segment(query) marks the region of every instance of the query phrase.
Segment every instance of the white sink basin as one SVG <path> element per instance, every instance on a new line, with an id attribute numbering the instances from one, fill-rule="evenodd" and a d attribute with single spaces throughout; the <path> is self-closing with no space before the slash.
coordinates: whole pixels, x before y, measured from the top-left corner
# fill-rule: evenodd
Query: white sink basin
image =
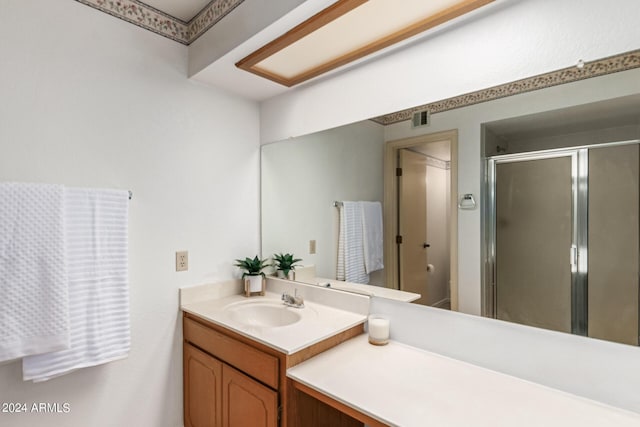
<path id="1" fill-rule="evenodd" d="M 296 308 L 290 308 L 279 302 L 263 301 L 258 301 L 254 302 L 253 301 L 232 304 L 223 309 L 228 313 L 231 320 L 249 326 L 266 327 L 275 328 L 290 325 L 301 321 L 301 315 Z"/>

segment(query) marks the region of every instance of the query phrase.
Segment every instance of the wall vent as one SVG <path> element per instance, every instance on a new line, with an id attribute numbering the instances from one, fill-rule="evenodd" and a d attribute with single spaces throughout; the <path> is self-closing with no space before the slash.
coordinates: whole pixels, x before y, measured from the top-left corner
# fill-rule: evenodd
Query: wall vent
<path id="1" fill-rule="evenodd" d="M 412 122 L 412 128 L 427 126 L 430 124 L 430 115 L 428 111 L 426 110 L 422 110 L 424 111 L 419 111 L 414 113 L 413 115 Z"/>

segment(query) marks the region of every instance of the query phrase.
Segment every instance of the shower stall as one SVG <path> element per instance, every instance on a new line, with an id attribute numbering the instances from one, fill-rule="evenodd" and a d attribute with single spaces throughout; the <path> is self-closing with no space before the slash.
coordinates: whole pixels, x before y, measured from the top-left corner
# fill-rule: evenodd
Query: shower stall
<path id="1" fill-rule="evenodd" d="M 640 140 L 628 141 L 514 154 L 493 155 L 487 158 L 486 169 L 487 196 L 486 223 L 485 314 L 502 320 L 634 345 L 639 344 L 639 212 Z"/>

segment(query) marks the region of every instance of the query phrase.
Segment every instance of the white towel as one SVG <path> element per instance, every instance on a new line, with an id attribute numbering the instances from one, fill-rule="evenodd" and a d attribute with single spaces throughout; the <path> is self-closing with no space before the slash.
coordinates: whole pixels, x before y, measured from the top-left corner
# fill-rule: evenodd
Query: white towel
<path id="1" fill-rule="evenodd" d="M 383 232 L 382 207 L 380 202 L 370 202 L 364 201 L 359 202 L 362 210 L 363 232 L 364 261 L 365 265 L 365 270 L 368 274 L 374 271 L 383 269 Z"/>
<path id="2" fill-rule="evenodd" d="M 345 201 L 340 211 L 340 231 L 338 245 L 337 279 L 355 283 L 367 284 L 369 281 L 369 277 L 365 270 L 364 259 L 362 213 L 361 205 L 357 202 L 353 202 Z"/>
<path id="3" fill-rule="evenodd" d="M 127 357 L 130 345 L 129 302 L 128 289 L 128 195 L 127 191 L 80 189 L 66 188 L 65 193 L 65 208 L 67 257 L 68 263 L 71 349 L 23 358 L 23 380 L 43 381 L 85 367 L 94 366 Z"/>
<path id="4" fill-rule="evenodd" d="M 28 355 L 69 348 L 69 338 L 67 282 L 64 254 L 63 227 L 63 187 L 58 185 L 11 183 L 1 183 L 0 188 L 0 362 Z"/>

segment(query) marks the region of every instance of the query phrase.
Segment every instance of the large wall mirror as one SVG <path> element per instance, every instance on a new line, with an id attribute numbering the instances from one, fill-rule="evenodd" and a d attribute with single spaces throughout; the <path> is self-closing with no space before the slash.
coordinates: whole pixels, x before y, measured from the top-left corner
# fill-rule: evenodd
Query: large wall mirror
<path id="1" fill-rule="evenodd" d="M 262 251 L 265 257 L 281 252 L 292 253 L 307 265 L 314 265 L 319 278 L 336 279 L 339 217 L 339 206 L 335 206 L 334 202 L 351 201 L 383 201 L 383 170 L 384 126 L 369 120 L 263 146 L 261 155 L 262 195 Z M 384 277 L 381 270 L 371 275 L 370 284 L 384 286 Z"/>
<path id="2" fill-rule="evenodd" d="M 526 244 L 524 239 L 543 236 L 535 231 L 536 224 L 521 224 L 522 234 L 506 235 L 505 228 L 509 220 L 488 208 L 495 201 L 488 196 L 500 192 L 499 209 L 507 207 L 520 220 L 528 215 L 541 218 L 527 203 L 542 199 L 542 206 L 558 204 L 544 196 L 552 190 L 562 191 L 552 172 L 528 170 L 518 155 L 543 151 L 548 158 L 563 161 L 555 150 L 572 147 L 578 151 L 589 145 L 640 141 L 640 68 L 624 71 L 442 111 L 432 115 L 430 126 L 415 127 L 407 120 L 384 124 L 369 120 L 265 145 L 262 149 L 262 254 L 266 257 L 283 252 L 294 253 L 307 265 L 314 265 L 318 277 L 336 279 L 340 213 L 334 201 L 385 201 L 385 151 L 391 143 L 455 130 L 458 136 L 457 149 L 448 148 L 444 141 L 412 147 L 399 155 L 418 163 L 427 173 L 426 183 L 433 183 L 430 194 L 422 185 L 417 191 L 426 195 L 427 219 L 440 221 L 426 242 L 430 254 L 424 266 L 432 283 L 444 283 L 443 289 L 429 288 L 424 304 L 536 326 L 576 333 L 634 345 L 638 345 L 638 212 L 630 212 L 630 206 L 638 206 L 638 173 L 629 165 L 623 169 L 618 164 L 633 157 L 628 153 L 593 151 L 589 159 L 568 156 L 568 192 L 576 175 L 571 172 L 572 162 L 588 166 L 593 180 L 591 204 L 598 197 L 604 200 L 600 205 L 589 207 L 598 218 L 598 228 L 580 232 L 573 225 L 579 220 L 568 218 L 568 247 L 554 252 L 546 249 L 545 242 Z M 501 306 L 501 302 L 533 301 L 527 292 L 534 288 L 552 292 L 548 274 L 556 265 L 568 266 L 568 287 L 560 304 L 554 296 L 537 305 L 554 307 L 555 314 L 529 315 L 533 304 Z M 456 176 L 480 169 L 473 188 L 450 188 L 452 153 L 458 160 Z M 587 290 L 579 259 L 586 263 L 587 255 L 578 256 L 588 238 L 591 242 L 589 263 L 602 256 L 601 265 L 592 264 L 589 280 L 600 284 Z M 398 283 L 390 283 L 387 269 L 396 261 L 385 259 L 385 270 L 373 272 L 368 279 L 371 285 L 395 287 Z M 608 189 L 601 186 L 614 171 L 620 184 L 619 199 L 612 200 Z M 537 189 L 542 196 L 516 198 L 515 182 Z M 459 260 L 449 267 L 450 256 L 436 256 L 432 245 L 451 255 L 450 241 L 458 244 Z M 461 196 L 472 193 L 478 205 L 475 210 L 460 210 L 457 206 Z M 491 161 L 497 162 L 498 188 L 484 179 Z M 624 295 L 607 297 L 607 288 L 617 288 L 620 280 L 631 281 Z M 515 285 L 501 285 L 494 280 L 497 275 L 507 278 L 522 277 Z M 459 224 L 448 231 L 446 224 L 452 210 L 458 215 Z M 507 255 L 525 258 L 501 261 L 496 256 L 496 244 Z M 508 263 L 523 265 L 522 273 L 500 270 Z M 636 327 L 622 331 L 614 325 L 622 322 L 622 311 L 625 323 Z M 591 326 L 584 320 L 589 312 L 600 317 Z M 606 249 L 617 245 L 627 249 L 618 255 Z M 553 327 L 544 323 L 557 315 L 561 319 Z M 621 242 L 624 234 L 636 235 L 633 242 Z M 604 296 L 606 302 L 597 307 L 593 301 Z M 516 250 L 525 248 L 533 253 L 518 254 Z M 619 305 L 624 300 L 633 302 L 632 307 Z M 569 195 L 568 208 L 572 212 L 573 197 Z M 576 243 L 574 236 L 588 234 Z M 575 320 L 581 309 L 583 320 Z M 626 226 L 615 227 L 624 219 Z M 505 251 L 507 243 L 516 246 Z M 590 200 L 579 200 L 585 207 Z M 458 280 L 455 290 L 449 285 Z M 583 287 L 579 298 L 575 291 Z M 436 182 L 441 188 L 434 192 Z"/>

